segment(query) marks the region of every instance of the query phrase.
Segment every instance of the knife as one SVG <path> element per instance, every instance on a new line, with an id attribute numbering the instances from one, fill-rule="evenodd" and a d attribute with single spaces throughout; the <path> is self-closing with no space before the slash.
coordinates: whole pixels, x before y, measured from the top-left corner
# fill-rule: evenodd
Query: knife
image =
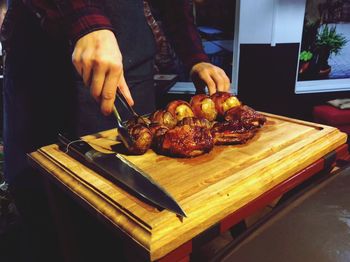
<path id="1" fill-rule="evenodd" d="M 152 178 L 120 154 L 107 154 L 96 150 L 86 142 L 80 139 L 73 139 L 59 133 L 58 138 L 60 144 L 60 148 L 71 156 L 107 179 L 118 185 L 132 194 L 141 199 L 158 207 L 164 208 L 177 214 L 183 217 L 188 217 L 180 206 L 168 192 L 154 181 Z"/>

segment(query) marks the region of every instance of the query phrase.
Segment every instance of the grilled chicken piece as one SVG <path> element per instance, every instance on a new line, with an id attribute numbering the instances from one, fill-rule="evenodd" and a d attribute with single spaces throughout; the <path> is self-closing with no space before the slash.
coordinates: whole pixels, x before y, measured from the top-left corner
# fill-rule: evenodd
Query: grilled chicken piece
<path id="1" fill-rule="evenodd" d="M 153 123 L 157 123 L 160 125 L 165 126 L 171 129 L 175 127 L 177 123 L 177 119 L 169 112 L 165 110 L 157 110 L 151 115 L 150 120 Z"/>
<path id="2" fill-rule="evenodd" d="M 223 118 L 226 111 L 230 109 L 241 105 L 241 104 L 237 97 L 232 94 L 225 92 L 215 92 L 211 97 L 211 98 L 215 104 L 216 109 L 218 113 L 218 117 L 221 118 Z"/>
<path id="3" fill-rule="evenodd" d="M 216 118 L 218 113 L 216 109 L 214 101 L 207 95 L 205 94 L 199 94 L 192 97 L 190 103 L 192 109 L 195 116 L 195 117 L 208 119 L 206 120 L 210 121 L 214 121 Z"/>
<path id="4" fill-rule="evenodd" d="M 184 117 L 194 117 L 194 114 L 190 105 L 190 104 L 185 101 L 180 100 L 176 100 L 171 102 L 167 105 L 167 111 L 171 113 L 177 120 L 177 121 L 181 121 Z"/>
<path id="5" fill-rule="evenodd" d="M 174 157 L 183 157 L 188 158 L 198 156 L 208 152 L 212 149 L 214 145 L 212 136 L 209 129 L 197 126 L 192 127 L 188 125 L 184 125 L 182 126 L 178 126 L 170 130 L 163 135 L 156 137 L 155 149 L 158 153 Z"/>
<path id="6" fill-rule="evenodd" d="M 153 135 L 152 146 L 154 148 L 158 147 L 157 146 L 157 142 L 159 139 L 159 137 L 163 136 L 165 133 L 169 131 L 169 128 L 163 125 L 161 125 L 157 123 L 151 123 L 149 127 L 149 128 Z"/>
<path id="7" fill-rule="evenodd" d="M 169 128 L 165 126 L 158 123 L 152 123 L 149 125 L 149 129 L 153 135 L 153 136 L 157 136 L 164 135 L 169 129 Z"/>
<path id="8" fill-rule="evenodd" d="M 137 124 L 141 124 L 146 125 L 148 126 L 151 122 L 147 117 L 141 116 L 139 117 L 134 117 L 130 119 L 126 122 L 126 126 L 129 127 L 130 127 Z"/>
<path id="9" fill-rule="evenodd" d="M 188 125 L 192 127 L 196 126 L 206 128 L 210 128 L 212 127 L 212 123 L 208 121 L 208 120 L 204 118 L 190 117 L 186 117 L 184 118 L 178 122 L 178 126 Z"/>
<path id="10" fill-rule="evenodd" d="M 266 117 L 259 113 L 253 109 L 245 105 L 243 106 L 235 107 L 228 110 L 225 114 L 225 120 L 231 122 L 240 121 L 246 129 L 261 128 L 259 127 L 263 126 L 266 121 Z"/>
<path id="11" fill-rule="evenodd" d="M 130 153 L 138 155 L 144 154 L 150 147 L 152 142 L 153 136 L 152 132 L 150 130 L 145 124 L 141 124 L 137 123 L 138 124 L 129 125 L 128 127 L 128 131 L 132 138 L 134 142 L 132 146 L 128 149 Z"/>
<path id="12" fill-rule="evenodd" d="M 243 144 L 245 143 L 255 135 L 256 131 L 256 129 L 246 129 L 242 122 L 238 121 L 234 121 L 232 122 L 219 122 L 215 124 L 214 125 L 211 130 L 211 133 L 213 137 L 215 146 L 216 145 L 226 145 L 239 144 Z"/>

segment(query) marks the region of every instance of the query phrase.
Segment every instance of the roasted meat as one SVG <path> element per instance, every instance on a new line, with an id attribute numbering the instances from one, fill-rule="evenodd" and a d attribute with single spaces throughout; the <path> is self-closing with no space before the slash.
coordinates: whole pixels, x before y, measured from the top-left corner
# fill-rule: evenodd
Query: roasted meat
<path id="1" fill-rule="evenodd" d="M 152 142 L 153 136 L 153 135 L 149 128 L 145 124 L 141 124 L 137 123 L 138 124 L 133 124 L 128 126 L 128 131 L 133 141 L 133 145 L 129 148 L 128 149 L 130 153 L 140 155 L 145 153 L 150 147 Z"/>
<path id="2" fill-rule="evenodd" d="M 210 122 L 206 119 L 205 118 L 189 117 L 185 117 L 180 121 L 178 122 L 178 126 L 188 125 L 192 127 L 196 126 L 206 128 L 211 128 L 212 126 L 212 122 Z"/>
<path id="3" fill-rule="evenodd" d="M 243 144 L 253 137 L 259 128 L 264 125 L 267 119 L 263 115 L 251 108 L 242 104 L 234 95 L 224 92 L 217 92 L 210 97 L 203 94 L 192 97 L 190 104 L 181 100 L 177 100 L 170 102 L 167 106 L 166 110 L 161 109 L 153 113 L 146 123 L 138 118 L 128 122 L 128 129 L 134 140 L 134 145 L 128 150 L 134 154 L 142 154 L 146 152 L 151 145 L 157 153 L 174 157 L 194 157 L 208 152 L 212 149 L 214 145 L 222 145 Z"/>
<path id="4" fill-rule="evenodd" d="M 161 125 L 165 126 L 171 129 L 175 127 L 177 123 L 177 119 L 173 116 L 173 114 L 165 110 L 158 110 L 152 114 L 150 118 L 150 121 L 153 123 L 157 123 Z"/>
<path id="5" fill-rule="evenodd" d="M 169 128 L 163 125 L 156 123 L 152 123 L 149 125 L 149 129 L 153 135 L 154 136 L 159 136 L 165 134 L 169 129 Z"/>
<path id="6" fill-rule="evenodd" d="M 194 114 L 190 105 L 190 104 L 185 101 L 180 100 L 176 100 L 171 102 L 167 105 L 167 111 L 171 113 L 177 120 L 178 121 L 182 120 L 185 117 L 193 117 L 194 115 Z"/>
<path id="7" fill-rule="evenodd" d="M 147 117 L 141 116 L 139 117 L 134 117 L 130 119 L 126 122 L 126 126 L 129 127 L 130 127 L 137 124 L 149 125 L 151 122 Z"/>
<path id="8" fill-rule="evenodd" d="M 214 145 L 212 135 L 211 137 L 210 129 L 196 126 L 192 127 L 188 125 L 184 125 L 182 126 L 177 126 L 164 134 L 164 135 L 156 137 L 155 145 L 155 149 L 158 153 L 174 157 L 184 157 L 188 158 L 198 156 L 208 152 L 212 149 Z"/>
<path id="9" fill-rule="evenodd" d="M 266 117 L 261 114 L 248 106 L 247 107 L 246 105 L 242 107 L 241 120 L 243 124 L 247 127 L 252 126 L 256 127 L 260 127 L 263 126 L 266 121 Z"/>
<path id="10" fill-rule="evenodd" d="M 245 143 L 255 135 L 256 131 L 256 129 L 248 129 L 239 121 L 234 121 L 232 122 L 219 122 L 215 124 L 214 125 L 211 130 L 211 133 L 213 137 L 215 146 L 216 145 L 226 145 L 239 144 L 243 144 Z"/>
<path id="11" fill-rule="evenodd" d="M 208 96 L 204 94 L 199 94 L 192 97 L 190 103 L 192 109 L 195 116 L 195 117 L 208 119 L 206 120 L 210 121 L 214 121 L 215 120 L 217 116 L 217 112 L 214 101 Z"/>
<path id="12" fill-rule="evenodd" d="M 245 105 L 243 106 L 235 107 L 228 110 L 225 114 L 225 120 L 231 122 L 237 121 L 241 122 L 246 129 L 258 128 L 262 126 L 266 121 L 266 117 L 259 113 L 253 109 Z"/>
<path id="13" fill-rule="evenodd" d="M 226 111 L 230 109 L 241 105 L 240 101 L 237 98 L 237 97 L 232 94 L 225 92 L 215 92 L 211 97 L 211 98 L 215 104 L 216 109 L 218 113 L 218 117 L 221 118 L 223 118 Z"/>

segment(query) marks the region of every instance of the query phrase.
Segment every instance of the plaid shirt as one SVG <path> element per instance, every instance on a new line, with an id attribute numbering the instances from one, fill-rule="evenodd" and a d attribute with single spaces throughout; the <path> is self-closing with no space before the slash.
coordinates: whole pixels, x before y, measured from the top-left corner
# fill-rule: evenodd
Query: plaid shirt
<path id="1" fill-rule="evenodd" d="M 74 0 L 70 1 L 64 0 L 22 0 L 41 20 L 43 28 L 49 32 L 54 32 L 61 30 L 73 45 L 80 37 L 95 30 L 104 29 L 114 30 L 108 18 L 104 14 L 99 0 Z M 203 49 L 200 37 L 193 22 L 192 9 L 189 0 L 148 0 L 152 6 L 159 9 L 162 16 L 162 20 L 170 36 L 177 54 L 178 54 L 185 66 L 189 69 L 195 64 L 203 61 L 208 63 L 209 60 Z"/>

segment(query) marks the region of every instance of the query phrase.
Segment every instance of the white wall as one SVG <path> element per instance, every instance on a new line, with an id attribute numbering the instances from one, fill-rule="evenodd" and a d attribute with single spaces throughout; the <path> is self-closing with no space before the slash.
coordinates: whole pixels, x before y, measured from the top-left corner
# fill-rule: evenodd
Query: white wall
<path id="1" fill-rule="evenodd" d="M 236 8 L 235 35 L 234 43 L 233 66 L 232 76 L 233 82 L 232 88 L 234 93 L 237 94 L 238 92 L 239 64 L 240 52 L 239 48 L 240 44 L 270 44 L 273 46 L 284 43 L 300 43 L 302 35 L 304 17 L 305 13 L 306 0 L 237 0 Z"/>
<path id="2" fill-rule="evenodd" d="M 306 0 L 240 0 L 240 10 L 239 33 L 239 42 L 243 44 L 271 44 L 273 45 L 277 43 L 296 43 L 300 42 L 302 33 L 305 10 L 305 4 Z"/>

